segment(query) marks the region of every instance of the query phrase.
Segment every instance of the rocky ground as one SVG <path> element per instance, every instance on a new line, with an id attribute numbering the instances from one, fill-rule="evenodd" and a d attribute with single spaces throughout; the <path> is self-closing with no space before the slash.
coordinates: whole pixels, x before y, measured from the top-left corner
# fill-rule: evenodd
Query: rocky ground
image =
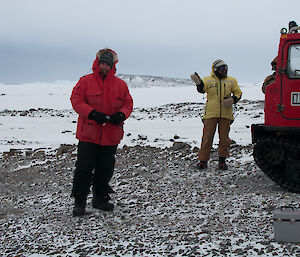
<path id="1" fill-rule="evenodd" d="M 156 138 L 139 131 L 126 132 L 124 141 L 130 143 L 118 149 L 115 173 L 111 184 L 116 193 L 111 196 L 116 208 L 111 214 L 91 208 L 89 196 L 86 216 L 73 218 L 72 214 L 73 200 L 70 196 L 74 166 L 76 159 L 76 144 L 62 145 L 58 150 L 54 147 L 33 149 L 24 147 L 33 143 L 15 133 L 1 138 L 0 143 L 11 149 L 0 154 L 0 256 L 242 256 L 300 256 L 300 246 L 296 244 L 280 243 L 274 241 L 273 212 L 276 207 L 291 205 L 298 208 L 300 195 L 287 192 L 276 185 L 260 171 L 253 161 L 251 144 L 232 144 L 231 149 L 231 156 L 228 161 L 229 170 L 220 172 L 217 168 L 217 152 L 214 148 L 208 170 L 200 171 L 195 168 L 198 142 L 183 135 L 165 134 Z M 0 110 L 1 126 L 8 131 L 31 131 L 32 125 L 47 121 L 43 127 L 57 125 L 57 130 L 53 134 L 74 136 L 77 115 L 71 110 L 57 110 L 40 108 L 25 110 Z M 148 124 L 143 122 L 150 120 L 162 125 L 163 120 L 171 126 L 177 126 L 181 123 L 188 127 L 193 125 L 191 119 L 197 119 L 197 130 L 200 125 L 199 114 L 203 108 L 203 104 L 195 103 L 179 103 L 150 108 L 135 108 L 130 118 L 133 125 L 129 130 L 137 124 L 146 128 Z M 250 125 L 261 121 L 264 103 L 260 101 L 242 100 L 235 115 L 239 115 L 232 127 L 232 132 L 238 142 L 250 133 Z M 12 119 L 16 119 L 14 123 L 8 123 Z"/>
<path id="2" fill-rule="evenodd" d="M 259 170 L 252 160 L 252 145 L 244 146 L 233 144 L 231 148 L 231 156 L 228 171 L 218 171 L 217 166 L 217 155 L 214 149 L 208 170 L 198 171 L 194 167 L 198 150 L 185 143 L 178 143 L 176 139 L 173 147 L 161 148 L 146 146 L 124 146 L 118 150 L 115 174 L 111 183 L 116 193 L 111 196 L 116 207 L 112 214 L 92 209 L 89 198 L 86 216 L 74 218 L 71 213 L 73 201 L 70 195 L 76 152 L 76 145 L 63 145 L 58 149 L 12 150 L 2 154 L 0 162 L 0 248 L 1 256 L 300 256 L 300 246 L 296 244 L 280 243 L 274 241 L 274 233 L 272 219 L 274 209 L 284 205 L 299 207 L 299 195 L 287 192 L 278 187 Z"/>

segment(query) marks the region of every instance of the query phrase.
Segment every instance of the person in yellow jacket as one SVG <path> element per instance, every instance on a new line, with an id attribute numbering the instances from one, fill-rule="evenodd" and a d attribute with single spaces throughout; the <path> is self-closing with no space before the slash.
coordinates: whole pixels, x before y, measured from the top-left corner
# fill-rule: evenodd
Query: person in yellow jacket
<path id="1" fill-rule="evenodd" d="M 228 136 L 233 118 L 232 105 L 236 103 L 240 100 L 242 93 L 235 78 L 227 76 L 228 66 L 223 60 L 219 59 L 213 63 L 211 75 L 201 79 L 197 73 L 191 75 L 192 80 L 196 83 L 198 93 L 207 93 L 207 98 L 203 120 L 204 125 L 201 146 L 198 155 L 197 169 L 203 169 L 207 168 L 207 163 L 209 159 L 214 136 L 218 124 L 219 142 L 219 147 L 218 151 L 219 157 L 219 169 L 227 171 L 228 167 L 225 160 L 229 155 L 229 149 L 231 142 Z"/>

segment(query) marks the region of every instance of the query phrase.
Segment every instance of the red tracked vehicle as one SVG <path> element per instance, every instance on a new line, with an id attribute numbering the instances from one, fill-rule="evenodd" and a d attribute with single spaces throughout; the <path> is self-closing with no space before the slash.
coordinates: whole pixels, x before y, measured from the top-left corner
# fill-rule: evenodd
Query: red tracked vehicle
<path id="1" fill-rule="evenodd" d="M 254 145 L 254 150 L 253 154 L 255 162 L 262 171 L 275 182 L 284 188 L 292 192 L 300 193 L 300 33 L 298 33 L 300 26 L 294 26 L 288 31 L 282 28 L 278 52 L 276 74 L 275 81 L 265 87 L 265 115 L 264 124 L 252 124 L 251 130 L 252 132 L 252 142 Z"/>

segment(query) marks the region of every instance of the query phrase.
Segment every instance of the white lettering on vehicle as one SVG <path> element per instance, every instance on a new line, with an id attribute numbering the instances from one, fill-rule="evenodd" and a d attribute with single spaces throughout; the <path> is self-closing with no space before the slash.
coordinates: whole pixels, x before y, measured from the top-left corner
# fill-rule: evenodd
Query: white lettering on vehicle
<path id="1" fill-rule="evenodd" d="M 291 95 L 291 105 L 294 106 L 300 106 L 300 92 L 292 92 Z"/>

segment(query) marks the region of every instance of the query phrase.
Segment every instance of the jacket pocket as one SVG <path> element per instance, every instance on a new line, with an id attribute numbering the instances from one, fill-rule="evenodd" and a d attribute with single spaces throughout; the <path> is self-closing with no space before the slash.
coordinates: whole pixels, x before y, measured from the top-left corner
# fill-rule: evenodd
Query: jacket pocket
<path id="1" fill-rule="evenodd" d="M 102 96 L 101 98 L 102 92 L 98 91 L 91 91 L 86 93 L 86 99 L 88 104 L 93 105 L 100 105 L 102 102 Z"/>
<path id="2" fill-rule="evenodd" d="M 123 106 L 124 102 L 124 98 L 117 98 L 113 99 L 112 104 L 112 108 L 113 106 L 114 111 L 118 111 Z"/>
<path id="3" fill-rule="evenodd" d="M 83 123 L 82 129 L 81 132 L 81 136 L 82 136 L 88 139 L 93 139 L 93 140 L 97 138 L 98 133 L 99 129 L 99 125 L 95 121 L 91 120 L 85 120 Z"/>
<path id="4" fill-rule="evenodd" d="M 123 138 L 124 134 L 123 126 L 117 126 L 117 127 L 114 137 L 114 141 L 119 143 Z"/>
<path id="5" fill-rule="evenodd" d="M 114 125 L 110 123 L 109 123 L 105 126 L 107 130 L 107 134 L 104 136 L 108 136 L 110 141 L 112 145 L 115 145 L 119 144 L 122 139 L 124 135 L 123 125 Z"/>
<path id="6" fill-rule="evenodd" d="M 211 83 L 211 85 L 210 83 L 207 91 L 208 97 L 210 97 L 218 95 L 218 85 L 214 83 Z"/>
<path id="7" fill-rule="evenodd" d="M 231 84 L 227 83 L 224 83 L 224 98 L 227 97 L 231 96 Z"/>

